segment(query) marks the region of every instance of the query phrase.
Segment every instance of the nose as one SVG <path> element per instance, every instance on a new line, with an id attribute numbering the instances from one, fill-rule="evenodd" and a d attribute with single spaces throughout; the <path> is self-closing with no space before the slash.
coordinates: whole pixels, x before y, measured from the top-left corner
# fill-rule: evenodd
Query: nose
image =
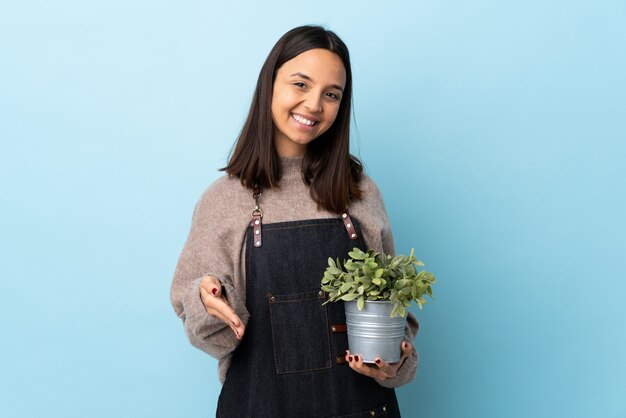
<path id="1" fill-rule="evenodd" d="M 311 91 L 306 97 L 304 105 L 306 109 L 312 113 L 318 113 L 322 111 L 322 100 L 321 96 L 317 92 Z"/>

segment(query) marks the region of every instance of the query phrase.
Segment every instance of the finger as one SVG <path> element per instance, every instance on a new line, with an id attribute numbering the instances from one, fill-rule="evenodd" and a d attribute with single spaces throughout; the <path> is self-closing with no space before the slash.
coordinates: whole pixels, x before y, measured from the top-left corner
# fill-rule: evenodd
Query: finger
<path id="1" fill-rule="evenodd" d="M 364 375 L 371 377 L 378 377 L 377 370 L 374 368 L 368 366 L 363 363 L 363 359 L 361 355 L 354 355 L 349 357 L 351 360 L 349 362 L 351 368 L 357 372 Z"/>
<path id="2" fill-rule="evenodd" d="M 395 377 L 399 368 L 403 363 L 406 358 L 410 356 L 413 350 L 412 344 L 404 340 L 401 344 L 401 356 L 398 362 L 392 363 L 388 363 L 383 360 L 378 356 L 375 360 L 375 364 L 382 372 L 387 378 Z"/>
<path id="3" fill-rule="evenodd" d="M 219 299 L 212 297 L 208 292 L 208 291 L 201 287 L 200 292 L 201 290 L 202 301 L 208 314 L 212 315 L 217 317 L 228 324 L 231 325 L 232 322 L 224 315 L 223 310 L 218 307 Z"/>
<path id="4" fill-rule="evenodd" d="M 398 370 L 401 366 L 406 358 L 412 353 L 413 347 L 411 343 L 404 341 L 401 344 L 401 356 L 398 362 L 390 363 L 386 362 L 380 358 L 375 358 L 375 363 L 387 378 L 391 378 L 396 376 Z"/>
<path id="5" fill-rule="evenodd" d="M 241 321 L 239 317 L 230 304 L 226 299 L 222 298 L 216 298 L 214 308 L 220 311 L 220 313 L 226 317 L 234 326 L 238 327 L 241 325 Z"/>
<path id="6" fill-rule="evenodd" d="M 401 365 L 403 364 L 404 360 L 410 356 L 413 350 L 413 346 L 410 342 L 404 341 L 402 341 L 401 346 L 401 356 L 398 362 L 391 363 L 390 366 L 393 366 L 394 374 L 395 376 L 395 374 Z"/>
<path id="7" fill-rule="evenodd" d="M 388 363 L 383 360 L 379 357 L 375 358 L 375 363 L 377 367 L 383 375 L 387 378 L 395 377 L 397 370 L 398 367 L 393 364 Z M 397 363 L 395 364 L 399 364 L 401 363 Z"/>
<path id="8" fill-rule="evenodd" d="M 206 290 L 211 294 L 216 297 L 220 297 L 222 293 L 222 285 L 220 281 L 216 277 L 212 276 L 205 276 L 201 282 L 200 286 Z"/>
<path id="9" fill-rule="evenodd" d="M 211 279 L 207 279 L 205 286 L 200 286 L 202 300 L 205 306 L 219 310 L 234 326 L 238 327 L 241 322 L 228 301 L 223 294 L 221 284 L 216 278 L 212 280 L 219 285 L 216 287 L 211 283 Z M 211 293 L 214 297 L 209 296 L 209 288 Z M 228 309 L 224 309 L 224 304 Z"/>
<path id="10" fill-rule="evenodd" d="M 202 301 L 207 309 L 212 309 L 218 312 L 231 323 L 235 326 L 239 326 L 241 322 L 238 316 L 224 297 L 216 298 L 209 295 L 207 290 L 201 288 Z"/>
<path id="11" fill-rule="evenodd" d="M 413 351 L 413 346 L 410 342 L 404 341 L 403 341 L 401 346 L 402 354 L 400 361 L 400 363 L 402 363 L 404 359 L 405 359 L 410 356 Z"/>
<path id="12" fill-rule="evenodd" d="M 242 338 L 245 331 L 245 327 L 236 313 L 224 299 L 210 296 L 207 291 L 201 288 L 202 299 L 208 314 L 215 316 L 230 326 L 238 339 Z"/>
<path id="13" fill-rule="evenodd" d="M 210 308 L 206 310 L 210 314 L 218 318 L 228 325 L 231 329 L 235 335 L 237 339 L 242 339 L 245 331 L 245 326 L 239 320 L 239 325 L 234 325 L 228 317 L 224 316 L 222 312 Z"/>

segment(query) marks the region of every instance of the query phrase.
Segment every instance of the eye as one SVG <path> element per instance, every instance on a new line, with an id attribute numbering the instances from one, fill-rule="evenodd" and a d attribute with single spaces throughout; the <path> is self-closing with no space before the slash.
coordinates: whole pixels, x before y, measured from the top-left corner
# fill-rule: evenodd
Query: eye
<path id="1" fill-rule="evenodd" d="M 334 93 L 330 92 L 326 94 L 328 95 L 326 96 L 333 98 L 335 100 L 340 100 L 340 97 Z"/>
<path id="2" fill-rule="evenodd" d="M 294 82 L 296 83 L 292 83 L 296 86 L 300 88 L 306 88 L 306 84 L 302 82 Z"/>

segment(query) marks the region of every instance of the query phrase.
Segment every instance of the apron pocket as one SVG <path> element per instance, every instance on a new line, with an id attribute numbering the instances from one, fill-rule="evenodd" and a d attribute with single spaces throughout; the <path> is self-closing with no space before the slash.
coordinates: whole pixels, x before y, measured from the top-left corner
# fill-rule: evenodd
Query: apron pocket
<path id="1" fill-rule="evenodd" d="M 292 373 L 332 368 L 327 311 L 327 307 L 322 305 L 325 299 L 323 292 L 318 290 L 301 293 L 284 295 L 267 295 L 271 322 L 275 365 L 277 374 Z"/>

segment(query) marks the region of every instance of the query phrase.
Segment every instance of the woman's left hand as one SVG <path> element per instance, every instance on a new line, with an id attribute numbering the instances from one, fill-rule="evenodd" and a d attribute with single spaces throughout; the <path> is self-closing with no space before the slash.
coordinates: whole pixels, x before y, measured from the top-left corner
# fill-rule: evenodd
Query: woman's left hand
<path id="1" fill-rule="evenodd" d="M 384 380 L 395 377 L 399 368 L 403 363 L 405 359 L 411 355 L 413 348 L 411 343 L 404 341 L 401 344 L 401 356 L 399 361 L 395 363 L 387 363 L 379 358 L 375 358 L 375 365 L 364 364 L 362 356 L 358 354 L 352 355 L 347 349 L 346 354 L 346 359 L 349 363 L 350 367 L 357 372 L 367 376 L 381 380 Z"/>

